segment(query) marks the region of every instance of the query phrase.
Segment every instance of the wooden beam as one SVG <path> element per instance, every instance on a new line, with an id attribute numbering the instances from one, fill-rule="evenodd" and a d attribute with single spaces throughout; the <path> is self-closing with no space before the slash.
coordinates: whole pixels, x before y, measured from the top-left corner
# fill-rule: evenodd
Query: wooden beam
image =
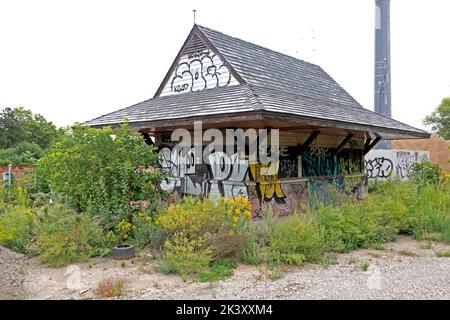
<path id="1" fill-rule="evenodd" d="M 320 133 L 320 131 L 316 130 L 311 133 L 311 134 L 304 143 L 304 144 L 299 147 L 300 151 L 303 151 L 307 149 L 316 139 Z"/>
<path id="2" fill-rule="evenodd" d="M 368 147 L 364 149 L 364 155 L 365 155 L 379 142 L 382 138 L 380 137 L 378 137 L 374 139 L 372 143 L 370 143 Z"/>
<path id="3" fill-rule="evenodd" d="M 354 135 L 355 134 L 349 133 L 343 140 L 339 145 L 334 151 L 334 155 L 338 155 L 343 149 L 345 146 L 351 139 Z"/>
<path id="4" fill-rule="evenodd" d="M 372 140 L 372 138 L 368 137 L 367 138 L 365 142 L 364 149 L 365 151 L 369 146 Z"/>

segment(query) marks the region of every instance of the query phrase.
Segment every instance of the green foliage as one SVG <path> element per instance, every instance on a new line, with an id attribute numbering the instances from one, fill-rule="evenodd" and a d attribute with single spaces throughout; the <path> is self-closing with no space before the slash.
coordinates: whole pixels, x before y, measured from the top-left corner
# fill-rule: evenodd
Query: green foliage
<path id="1" fill-rule="evenodd" d="M 38 114 L 34 114 L 29 110 L 21 108 L 5 108 L 0 113 L 0 149 L 5 149 L 12 148 L 23 142 L 28 142 L 37 145 L 43 149 L 50 147 L 53 142 L 57 139 L 59 132 L 53 124 L 49 122 L 42 116 Z"/>
<path id="2" fill-rule="evenodd" d="M 132 131 L 126 123 L 115 132 L 109 128 L 99 129 L 77 126 L 52 148 L 48 154 L 38 162 L 36 173 L 37 185 L 39 190 L 45 192 L 50 190 L 67 196 L 69 203 L 80 211 L 87 212 L 95 216 L 100 216 L 102 225 L 106 228 L 111 228 L 119 221 L 119 215 L 130 212 L 130 203 L 135 201 L 148 200 L 153 201 L 159 194 L 157 187 L 161 177 L 161 172 L 155 168 L 157 161 L 157 154 L 154 147 L 147 145 L 140 134 Z"/>
<path id="3" fill-rule="evenodd" d="M 232 260 L 228 259 L 223 259 L 225 260 L 214 261 L 211 265 L 209 272 L 202 272 L 197 275 L 197 280 L 201 282 L 213 282 L 223 280 L 229 277 L 233 274 L 233 271 L 236 267 L 236 262 Z"/>
<path id="4" fill-rule="evenodd" d="M 421 186 L 428 184 L 437 185 L 440 183 L 442 176 L 442 171 L 439 165 L 427 161 L 422 163 L 413 163 L 410 168 L 410 174 L 413 179 Z"/>
<path id="5" fill-rule="evenodd" d="M 239 257 L 241 261 L 247 264 L 256 265 L 262 262 L 263 260 L 265 242 L 264 241 L 265 235 L 261 233 L 260 223 L 256 223 L 249 224 L 249 225 L 244 231 L 244 235 L 243 240 L 238 249 Z"/>
<path id="6" fill-rule="evenodd" d="M 180 202 L 170 206 L 160 214 L 155 223 L 161 225 L 166 233 L 170 242 L 174 236 L 181 234 L 188 240 L 197 241 L 204 241 L 211 250 L 214 258 L 220 258 L 234 254 L 242 238 L 242 231 L 247 224 L 250 218 L 248 213 L 249 204 L 247 200 L 243 199 L 228 201 L 221 200 L 217 205 L 210 199 L 199 200 L 201 199 L 190 197 L 184 197 Z"/>
<path id="7" fill-rule="evenodd" d="M 318 262 L 325 250 L 324 239 L 324 230 L 317 222 L 307 217 L 295 214 L 288 217 L 284 220 L 278 223 L 271 240 L 269 252 L 272 262 L 279 263 L 284 263 L 292 265 L 300 265 L 304 262 Z"/>
<path id="8" fill-rule="evenodd" d="M 367 272 L 370 266 L 370 262 L 368 260 L 364 260 L 361 264 L 361 269 L 366 272 L 366 270 Z"/>
<path id="9" fill-rule="evenodd" d="M 107 240 L 108 238 L 104 236 L 102 229 L 98 225 L 89 215 L 83 214 L 79 214 L 61 204 L 53 204 L 42 208 L 39 214 L 40 222 L 36 232 L 35 252 L 39 254 L 39 260 L 52 266 L 64 266 L 80 260 L 87 260 L 92 257 L 105 255 L 109 253 L 111 244 Z"/>
<path id="10" fill-rule="evenodd" d="M 203 239 L 190 239 L 185 235 L 181 233 L 177 233 L 170 241 L 166 241 L 165 246 L 166 250 L 164 260 L 165 264 L 168 269 L 178 273 L 184 278 L 188 275 L 194 272 L 199 272 L 207 270 L 209 265 L 212 260 L 212 252 Z"/>
<path id="11" fill-rule="evenodd" d="M 37 217 L 31 209 L 20 206 L 12 206 L 0 216 L 0 244 L 5 246 L 15 251 L 26 254 L 29 253 L 29 244 L 33 238 L 34 228 L 37 221 Z"/>
<path id="12" fill-rule="evenodd" d="M 0 149 L 0 166 L 5 166 L 9 164 L 16 166 L 27 166 L 34 165 L 44 154 L 43 149 L 38 145 L 34 143 L 25 142 L 21 142 L 15 147 L 10 148 L 6 149 Z"/>
<path id="13" fill-rule="evenodd" d="M 162 227 L 154 224 L 154 216 L 157 214 L 147 206 L 144 210 L 135 211 L 129 216 L 121 219 L 115 227 L 114 232 L 117 237 L 116 241 L 124 243 L 130 242 L 134 244 L 137 250 L 142 250 L 145 246 L 150 244 L 154 248 L 156 248 L 163 245 L 164 241 L 164 233 Z"/>
<path id="14" fill-rule="evenodd" d="M 445 140 L 450 140 L 450 97 L 448 97 L 443 99 L 441 103 L 432 114 L 426 117 L 422 122 L 426 125 L 431 125 L 431 129 L 434 133 L 440 137 Z"/>
<path id="15" fill-rule="evenodd" d="M 246 229 L 251 215 L 249 211 L 251 208 L 248 200 L 239 198 L 234 200 L 220 200 L 217 204 L 209 199 L 202 200 L 191 197 L 184 197 L 181 201 L 170 206 L 160 214 L 155 224 L 162 226 L 168 238 L 165 244 L 165 267 L 179 273 L 184 277 L 189 273 L 201 271 L 208 267 L 209 262 L 234 254 L 239 247 L 243 238 L 243 230 Z"/>

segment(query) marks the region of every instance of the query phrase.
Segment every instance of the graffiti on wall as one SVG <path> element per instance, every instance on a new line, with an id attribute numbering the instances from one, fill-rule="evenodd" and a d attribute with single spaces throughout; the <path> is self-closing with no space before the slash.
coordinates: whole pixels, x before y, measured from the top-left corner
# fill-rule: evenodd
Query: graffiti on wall
<path id="1" fill-rule="evenodd" d="M 337 156 L 333 154 L 333 149 L 317 147 L 312 147 L 308 150 L 303 152 L 302 156 L 303 162 L 303 176 L 308 177 L 330 176 L 362 174 L 363 169 L 363 158 L 361 149 L 344 149 Z"/>
<path id="2" fill-rule="evenodd" d="M 364 163 L 366 172 L 369 178 L 377 178 L 382 179 L 398 177 L 400 179 L 405 180 L 410 178 L 410 168 L 412 164 L 424 161 L 429 158 L 429 152 L 427 151 L 392 150 L 371 150 L 365 157 Z"/>
<path id="3" fill-rule="evenodd" d="M 281 188 L 281 182 L 278 178 L 278 171 L 272 175 L 268 174 L 262 174 L 261 169 L 269 165 L 257 164 L 250 164 L 250 169 L 252 180 L 256 182 L 256 186 L 257 188 L 260 201 L 269 201 L 273 199 L 280 200 L 282 201 L 285 197 Z"/>
<path id="4" fill-rule="evenodd" d="M 195 148 L 190 149 L 184 156 L 178 148 L 162 147 L 159 152 L 161 169 L 169 173 L 168 177 L 161 183 L 161 188 L 169 193 L 183 194 L 206 197 L 215 200 L 220 198 L 233 199 L 240 196 L 245 197 L 252 201 L 255 215 L 261 214 L 262 209 L 272 207 L 277 214 L 286 214 L 298 210 L 302 203 L 307 203 L 309 198 L 316 203 L 328 203 L 332 198 L 335 190 L 342 190 L 347 177 L 358 177 L 362 169 L 362 151 L 358 149 L 346 149 L 336 156 L 331 148 L 313 147 L 300 153 L 297 147 L 287 147 L 280 150 L 280 160 L 276 163 L 277 171 L 261 170 L 270 166 L 259 163 L 251 163 L 247 160 L 239 158 L 239 152 L 229 155 L 224 152 L 216 151 L 208 156 L 206 162 L 201 164 L 196 163 Z M 306 179 L 285 179 L 288 178 L 297 178 L 303 174 Z"/>
<path id="5" fill-rule="evenodd" d="M 324 176 L 336 176 L 338 172 L 337 168 L 338 168 L 336 157 L 332 154 L 331 150 L 327 148 L 317 147 L 314 146 L 303 152 L 302 156 L 303 166 L 303 176 L 307 177 Z"/>
<path id="6" fill-rule="evenodd" d="M 376 158 L 366 160 L 365 163 L 365 167 L 367 174 L 369 178 L 386 178 L 390 177 L 394 169 L 392 161 L 390 159 L 383 157 L 374 157 Z"/>
<path id="7" fill-rule="evenodd" d="M 170 176 L 161 182 L 161 188 L 169 193 L 177 192 L 192 195 L 209 195 L 210 198 L 217 199 L 222 196 L 226 198 L 234 198 L 238 196 L 242 196 L 247 197 L 247 189 L 244 182 L 248 167 L 248 161 L 240 159 L 237 153 L 230 156 L 222 152 L 217 152 L 210 155 L 208 159 L 210 164 L 195 164 L 195 155 L 193 147 L 184 157 L 179 149 L 164 147 L 159 152 L 161 170 L 168 172 Z"/>
<path id="8" fill-rule="evenodd" d="M 244 182 L 248 167 L 248 160 L 240 159 L 238 153 L 233 154 L 230 158 L 225 152 L 216 152 L 208 156 L 210 157 L 208 158 L 212 175 L 210 182 L 209 196 L 213 199 L 217 199 L 222 196 L 228 199 L 233 199 L 239 196 L 248 197 L 247 188 Z"/>

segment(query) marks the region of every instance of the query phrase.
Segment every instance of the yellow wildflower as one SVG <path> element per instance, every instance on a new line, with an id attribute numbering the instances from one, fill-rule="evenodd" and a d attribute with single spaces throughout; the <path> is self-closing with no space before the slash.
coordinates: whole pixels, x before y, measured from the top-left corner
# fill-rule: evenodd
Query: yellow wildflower
<path id="1" fill-rule="evenodd" d="M 232 210 L 227 210 L 227 214 L 230 215 L 232 215 Z"/>
<path id="2" fill-rule="evenodd" d="M 252 216 L 252 213 L 248 210 L 245 211 L 245 216 L 249 218 Z"/>
<path id="3" fill-rule="evenodd" d="M 151 217 L 147 216 L 146 218 L 146 222 L 149 223 L 151 222 Z"/>
<path id="4" fill-rule="evenodd" d="M 126 234 L 122 235 L 123 240 L 124 239 L 127 239 L 128 238 L 128 234 Z"/>
<path id="5" fill-rule="evenodd" d="M 238 216 L 241 212 L 242 211 L 238 208 L 237 209 L 236 207 L 235 212 Z"/>
<path id="6" fill-rule="evenodd" d="M 231 237 L 234 236 L 235 232 L 233 230 L 229 230 L 227 234 L 227 235 Z"/>
<path id="7" fill-rule="evenodd" d="M 239 218 L 235 216 L 232 218 L 233 222 L 237 223 L 239 220 Z"/>

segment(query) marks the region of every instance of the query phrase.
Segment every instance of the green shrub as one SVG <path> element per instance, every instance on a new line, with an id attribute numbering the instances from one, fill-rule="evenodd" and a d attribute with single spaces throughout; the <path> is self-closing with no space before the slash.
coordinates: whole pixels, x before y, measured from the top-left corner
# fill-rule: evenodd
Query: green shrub
<path id="1" fill-rule="evenodd" d="M 37 233 L 35 246 L 40 260 L 52 266 L 63 266 L 80 260 L 85 261 L 92 257 L 107 255 L 110 251 L 110 244 L 96 221 L 87 214 L 79 214 L 61 204 L 53 204 L 43 208 L 40 213 L 40 223 L 37 229 Z"/>
<path id="2" fill-rule="evenodd" d="M 38 145 L 34 143 L 25 142 L 21 142 L 16 146 L 12 148 L 4 149 L 0 149 L 0 166 L 5 166 L 11 164 L 15 166 L 25 166 L 34 165 L 44 154 L 43 149 Z"/>
<path id="3" fill-rule="evenodd" d="M 165 246 L 166 251 L 164 260 L 165 264 L 168 269 L 180 274 L 184 278 L 188 275 L 194 272 L 199 272 L 207 270 L 209 265 L 212 260 L 212 251 L 208 247 L 204 240 L 198 239 L 195 240 L 187 238 L 184 234 L 180 233 L 181 234 L 175 234 L 171 241 L 166 241 Z"/>
<path id="4" fill-rule="evenodd" d="M 262 224 L 256 222 L 249 225 L 244 231 L 244 235 L 243 240 L 238 249 L 239 257 L 241 261 L 247 264 L 256 265 L 262 262 L 263 258 L 263 253 L 265 244 L 264 241 L 264 235 L 260 233 L 261 229 L 257 228 Z"/>
<path id="5" fill-rule="evenodd" d="M 26 254 L 29 254 L 29 246 L 34 234 L 34 228 L 37 222 L 37 218 L 32 209 L 19 206 L 15 206 L 10 208 L 0 216 L 0 244 L 6 246 L 12 250 Z"/>
<path id="6" fill-rule="evenodd" d="M 410 168 L 410 174 L 412 179 L 413 179 L 421 186 L 426 184 L 437 185 L 440 183 L 442 176 L 442 171 L 439 165 L 427 161 L 421 163 L 417 162 L 412 164 Z"/>
<path id="7" fill-rule="evenodd" d="M 156 213 L 153 206 L 147 206 L 143 208 L 138 208 L 130 213 L 132 214 L 122 216 L 114 229 L 114 233 L 116 236 L 116 243 L 133 243 L 138 251 L 149 245 L 154 249 L 161 248 L 164 244 L 165 236 L 163 228 L 159 225 L 155 225 L 155 219 Z"/>
<path id="8" fill-rule="evenodd" d="M 213 282 L 223 280 L 229 277 L 233 274 L 233 271 L 236 267 L 236 262 L 232 260 L 228 259 L 223 260 L 215 261 L 211 264 L 209 272 L 202 272 L 197 275 L 197 280 L 201 282 Z"/>
<path id="9" fill-rule="evenodd" d="M 448 184 L 437 187 L 429 185 L 423 187 L 415 201 L 410 204 L 411 213 L 414 217 L 415 222 L 411 227 L 411 231 L 416 238 L 422 239 L 426 239 L 428 235 L 437 233 L 442 234 L 442 239 L 450 243 L 450 188 Z"/>
<path id="10" fill-rule="evenodd" d="M 130 213 L 130 203 L 145 200 L 152 201 L 159 197 L 158 184 L 162 177 L 162 173 L 156 168 L 158 156 L 154 147 L 146 144 L 142 136 L 139 133 L 132 131 L 126 123 L 114 132 L 111 128 L 95 129 L 87 127 L 76 126 L 57 143 L 53 147 L 46 156 L 38 161 L 36 171 L 36 185 L 39 191 L 60 193 L 67 197 L 69 204 L 80 212 L 85 212 L 101 218 L 100 222 L 105 229 L 110 229 L 118 222 L 117 217 L 121 214 Z"/>
<path id="11" fill-rule="evenodd" d="M 245 227 L 250 219 L 251 214 L 250 212 L 251 208 L 248 200 L 241 198 L 231 201 L 222 199 L 217 205 L 210 199 L 199 200 L 201 199 L 190 197 L 185 197 L 178 203 L 170 206 L 160 214 L 155 223 L 162 226 L 167 236 L 170 243 L 175 235 L 182 234 L 186 239 L 194 241 L 204 241 L 211 250 L 214 258 L 217 259 L 234 254 L 239 245 L 242 240 L 242 231 Z"/>
<path id="12" fill-rule="evenodd" d="M 272 262 L 279 263 L 281 262 L 294 265 L 299 265 L 305 262 L 317 262 L 326 249 L 324 243 L 324 230 L 319 224 L 310 218 L 298 215 L 291 215 L 284 220 L 279 222 L 272 237 L 270 245 L 270 255 Z"/>

